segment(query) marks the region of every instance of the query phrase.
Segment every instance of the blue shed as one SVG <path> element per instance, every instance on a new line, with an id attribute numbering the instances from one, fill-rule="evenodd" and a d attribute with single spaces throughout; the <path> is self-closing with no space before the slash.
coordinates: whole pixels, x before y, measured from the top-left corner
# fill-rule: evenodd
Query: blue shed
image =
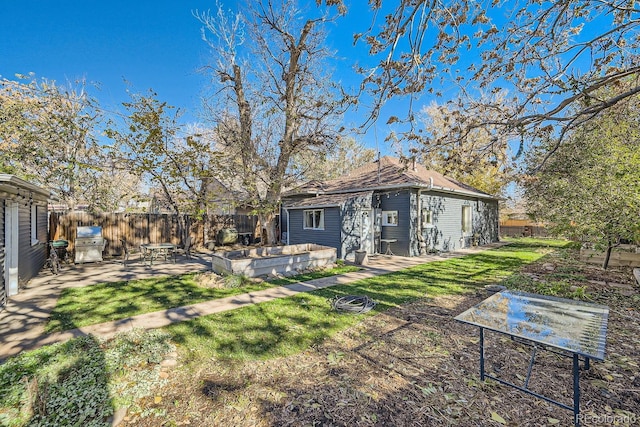
<path id="1" fill-rule="evenodd" d="M 37 274 L 45 263 L 46 255 L 46 244 L 48 240 L 48 218 L 47 214 L 48 200 L 50 195 L 49 191 L 20 179 L 13 175 L 0 174 L 0 309 L 5 306 L 7 298 L 18 293 L 21 287 Z"/>

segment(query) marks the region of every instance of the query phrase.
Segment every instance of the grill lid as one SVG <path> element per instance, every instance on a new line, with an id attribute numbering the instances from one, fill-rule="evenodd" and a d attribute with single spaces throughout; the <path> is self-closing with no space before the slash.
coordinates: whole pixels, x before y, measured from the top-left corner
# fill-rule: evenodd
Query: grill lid
<path id="1" fill-rule="evenodd" d="M 102 237 L 102 227 L 98 226 L 78 226 L 77 229 L 77 238 L 95 238 Z"/>

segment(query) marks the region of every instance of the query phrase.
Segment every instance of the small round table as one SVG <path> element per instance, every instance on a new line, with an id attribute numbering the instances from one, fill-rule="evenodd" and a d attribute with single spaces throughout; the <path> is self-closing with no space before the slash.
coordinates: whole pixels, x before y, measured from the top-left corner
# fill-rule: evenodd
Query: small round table
<path id="1" fill-rule="evenodd" d="M 384 253 L 384 255 L 388 255 L 390 256 L 394 255 L 391 250 L 391 243 L 396 243 L 397 241 L 397 239 L 381 239 L 381 240 L 382 243 L 386 243 L 386 249 Z"/>

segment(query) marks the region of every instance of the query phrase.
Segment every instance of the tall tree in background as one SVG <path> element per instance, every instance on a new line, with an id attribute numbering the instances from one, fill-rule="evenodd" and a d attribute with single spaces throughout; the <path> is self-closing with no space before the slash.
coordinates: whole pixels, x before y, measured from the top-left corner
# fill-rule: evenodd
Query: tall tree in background
<path id="1" fill-rule="evenodd" d="M 421 154 L 423 163 L 429 168 L 474 187 L 487 193 L 498 196 L 503 195 L 507 186 L 513 179 L 513 174 L 507 138 L 503 137 L 499 143 L 494 136 L 484 128 L 469 129 L 464 125 L 466 118 L 464 113 L 457 110 L 451 110 L 449 106 L 432 104 L 422 109 L 423 124 L 425 135 L 420 135 L 420 140 L 426 144 L 438 147 Z M 491 114 L 490 110 L 485 112 L 485 116 Z M 420 151 L 416 150 L 415 154 L 419 155 Z"/>
<path id="2" fill-rule="evenodd" d="M 300 181 L 319 180 L 327 180 L 336 178 L 375 160 L 376 154 L 375 150 L 366 148 L 364 144 L 357 142 L 353 137 L 343 137 L 337 139 L 331 150 L 324 153 L 307 152 L 298 154 L 293 156 L 291 169 L 293 174 L 298 177 Z"/>
<path id="3" fill-rule="evenodd" d="M 202 134 L 185 134 L 184 126 L 178 124 L 179 112 L 165 102 L 160 101 L 154 91 L 146 95 L 131 93 L 132 101 L 123 104 L 128 112 L 123 124 L 111 121 L 106 133 L 115 143 L 109 149 L 119 169 L 145 178 L 149 186 L 160 189 L 162 198 L 182 222 L 182 214 L 200 216 L 204 214 L 210 201 L 209 186 L 215 179 L 214 174 L 216 170 L 216 155 L 212 148 L 212 143 Z M 180 222 L 181 230 L 187 231 L 184 223 Z"/>
<path id="4" fill-rule="evenodd" d="M 86 92 L 84 82 L 79 82 L 76 87 L 62 86 L 46 79 L 38 80 L 31 76 L 20 76 L 19 80 L 14 81 L 5 79 L 0 81 L 0 166 L 3 172 L 15 174 L 29 181 L 54 191 L 58 197 L 72 209 L 79 203 L 88 203 L 91 210 L 101 208 L 99 200 L 101 190 L 109 187 L 99 184 L 103 182 L 100 152 L 96 139 L 95 131 L 100 117 L 96 103 Z"/>
<path id="5" fill-rule="evenodd" d="M 328 15 L 328 10 L 318 10 L 317 16 L 302 11 L 296 0 L 264 0 L 257 2 L 248 2 L 244 10 L 233 15 L 224 11 L 220 5 L 214 13 L 196 12 L 196 16 L 204 26 L 202 34 L 211 49 L 211 61 L 205 70 L 210 75 L 216 91 L 206 104 L 208 119 L 215 124 L 225 154 L 228 171 L 240 179 L 252 205 L 265 229 L 266 244 L 276 242 L 275 219 L 283 191 L 291 179 L 291 161 L 294 156 L 307 152 L 325 153 L 332 145 L 337 135 L 337 122 L 344 109 L 342 93 L 331 81 L 327 68 L 327 61 L 331 54 L 324 44 L 324 26 L 337 17 Z"/>
<path id="6" fill-rule="evenodd" d="M 623 239 L 640 241 L 640 181 L 638 173 L 640 169 L 640 97 L 635 96 L 622 102 L 576 129 L 562 146 L 558 147 L 552 141 L 534 151 L 528 159 L 531 173 L 523 181 L 529 211 L 538 219 L 546 221 L 554 232 L 583 241 L 592 243 L 598 249 L 607 251 L 603 266 L 607 268 L 611 250 Z M 549 158 L 538 170 L 541 158 Z M 549 151 L 556 151 L 550 158 Z M 622 90 L 628 89 L 621 85 Z"/>
<path id="7" fill-rule="evenodd" d="M 356 42 L 362 41 L 368 46 L 373 63 L 362 65 L 363 85 L 374 99 L 372 118 L 377 118 L 384 103 L 392 98 L 404 96 L 413 97 L 428 93 L 453 97 L 450 109 L 464 112 L 467 118 L 463 124 L 470 129 L 484 127 L 490 134 L 517 135 L 523 146 L 526 141 L 551 141 L 550 156 L 569 133 L 619 102 L 640 92 L 638 52 L 640 48 L 640 10 L 635 2 L 624 0 L 573 0 L 546 2 L 531 0 L 502 1 L 412 0 L 369 0 L 373 17 L 369 28 L 355 35 Z M 601 91 L 612 87 L 622 79 L 629 83 L 623 92 Z M 421 148 L 428 151 L 440 141 L 423 140 Z M 401 118 L 415 125 L 413 110 Z M 403 136 L 411 139 L 417 135 L 412 125 Z M 492 119 L 488 121 L 482 111 L 493 109 Z M 324 0 L 325 4 L 344 4 L 344 0 Z M 537 159 L 542 163 L 547 157 Z"/>

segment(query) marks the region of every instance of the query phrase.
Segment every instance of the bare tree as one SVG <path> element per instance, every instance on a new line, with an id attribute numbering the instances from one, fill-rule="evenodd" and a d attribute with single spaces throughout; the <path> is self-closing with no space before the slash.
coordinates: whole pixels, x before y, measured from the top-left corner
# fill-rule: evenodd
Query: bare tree
<path id="1" fill-rule="evenodd" d="M 638 53 L 640 40 L 637 36 L 640 23 L 640 10 L 635 3 L 624 0 L 567 0 L 541 3 L 535 0 L 502 1 L 402 0 L 398 3 L 380 0 L 369 0 L 373 18 L 370 28 L 354 36 L 356 41 L 364 40 L 377 64 L 360 70 L 364 76 L 363 85 L 375 99 L 371 119 L 377 119 L 383 104 L 391 98 L 402 96 L 412 97 L 427 93 L 442 97 L 444 89 L 458 88 L 451 107 L 466 114 L 464 125 L 468 128 L 488 127 L 493 134 L 500 133 L 520 137 L 522 147 L 526 140 L 555 140 L 547 155 L 552 155 L 569 132 L 621 101 L 640 92 L 638 80 L 640 68 Z M 429 140 L 422 140 L 411 125 L 403 136 L 420 142 L 429 150 Z M 621 93 L 612 90 L 622 78 L 634 83 Z M 389 121 L 404 120 L 415 124 L 412 110 L 404 117 L 391 117 Z M 492 109 L 491 120 L 476 114 L 479 109 Z M 344 4 L 339 0 L 325 0 L 325 4 Z"/>
<path id="2" fill-rule="evenodd" d="M 281 195 L 291 177 L 290 165 L 293 155 L 312 151 L 323 152 L 331 147 L 337 135 L 337 121 L 344 108 L 343 96 L 339 88 L 330 81 L 326 63 L 331 54 L 325 45 L 324 25 L 337 18 L 326 10 L 321 11 L 314 17 L 303 13 L 295 0 L 266 0 L 259 2 L 251 2 L 240 12 L 234 15 L 223 10 L 220 4 L 214 13 L 197 11 L 193 14 L 204 26 L 202 34 L 212 51 L 211 62 L 204 70 L 210 74 L 216 90 L 206 103 L 207 118 L 214 123 L 227 158 L 226 166 L 232 186 L 239 181 L 246 191 L 249 203 L 258 215 L 266 233 L 266 243 L 276 242 L 275 217 L 278 211 Z"/>
<path id="3" fill-rule="evenodd" d="M 428 168 L 432 169 L 493 195 L 503 195 L 506 188 L 513 178 L 513 169 L 511 163 L 510 149 L 507 138 L 491 132 L 492 128 L 488 126 L 476 128 L 465 126 L 468 118 L 463 111 L 452 109 L 450 105 L 439 105 L 434 103 L 428 106 L 423 107 L 419 115 L 424 132 L 420 138 L 420 142 L 428 144 L 430 149 L 422 153 L 417 149 L 412 150 L 413 155 L 421 155 L 423 162 Z M 481 117 L 491 120 L 491 110 L 485 111 L 475 116 L 476 120 Z"/>

